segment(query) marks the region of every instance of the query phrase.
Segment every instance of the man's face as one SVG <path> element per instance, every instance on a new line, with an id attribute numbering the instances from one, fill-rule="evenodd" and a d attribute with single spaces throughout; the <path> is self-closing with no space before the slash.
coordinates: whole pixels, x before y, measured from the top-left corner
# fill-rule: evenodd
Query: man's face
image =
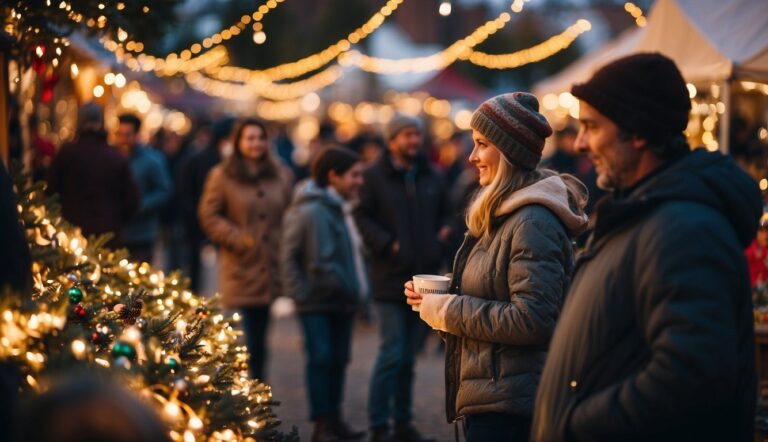
<path id="1" fill-rule="evenodd" d="M 358 162 L 341 175 L 337 175 L 334 171 L 329 172 L 329 183 L 345 200 L 350 201 L 356 200 L 359 196 L 359 193 L 364 181 L 363 178 L 363 173 L 364 167 L 362 162 Z"/>
<path id="2" fill-rule="evenodd" d="M 137 141 L 137 133 L 133 124 L 127 123 L 120 123 L 115 133 L 115 145 L 124 153 L 129 153 Z"/>
<path id="3" fill-rule="evenodd" d="M 407 161 L 412 161 L 418 154 L 423 143 L 423 137 L 421 131 L 415 127 L 406 127 L 406 128 L 397 133 L 398 134 L 389 140 L 389 147 L 390 151 L 394 156 Z"/>
<path id="4" fill-rule="evenodd" d="M 604 190 L 614 190 L 629 187 L 636 181 L 636 175 L 642 150 L 636 148 L 632 139 L 622 140 L 619 136 L 619 128 L 616 124 L 587 103 L 581 100 L 579 112 L 580 126 L 575 143 L 576 152 L 586 153 L 595 165 L 597 176 L 597 186 Z"/>

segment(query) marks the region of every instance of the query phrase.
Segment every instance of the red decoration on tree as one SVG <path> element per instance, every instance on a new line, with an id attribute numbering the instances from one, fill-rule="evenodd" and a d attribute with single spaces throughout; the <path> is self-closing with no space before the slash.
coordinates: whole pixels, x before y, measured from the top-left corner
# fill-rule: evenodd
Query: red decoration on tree
<path id="1" fill-rule="evenodd" d="M 44 80 L 43 82 L 40 99 L 42 103 L 49 103 L 53 99 L 54 89 L 60 78 L 59 76 L 51 72 Z"/>
<path id="2" fill-rule="evenodd" d="M 73 311 L 77 317 L 82 319 L 86 317 L 88 313 L 86 308 L 84 308 L 82 304 L 78 304 L 74 307 Z"/>
<path id="3" fill-rule="evenodd" d="M 45 51 L 45 46 L 39 44 L 31 46 L 32 58 L 32 66 L 34 71 L 40 76 L 45 70 L 46 64 L 43 58 Z"/>

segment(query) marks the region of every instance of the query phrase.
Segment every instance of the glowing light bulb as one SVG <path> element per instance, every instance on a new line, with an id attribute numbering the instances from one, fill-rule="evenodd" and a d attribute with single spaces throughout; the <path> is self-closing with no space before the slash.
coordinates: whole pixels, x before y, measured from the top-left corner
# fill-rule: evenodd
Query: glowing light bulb
<path id="1" fill-rule="evenodd" d="M 257 44 L 261 44 L 265 43 L 267 37 L 265 33 L 262 31 L 258 31 L 253 34 L 253 41 Z"/>
<path id="2" fill-rule="evenodd" d="M 450 2 L 451 1 L 443 1 L 439 6 L 439 14 L 442 16 L 447 16 L 451 14 L 452 10 L 452 6 Z"/>

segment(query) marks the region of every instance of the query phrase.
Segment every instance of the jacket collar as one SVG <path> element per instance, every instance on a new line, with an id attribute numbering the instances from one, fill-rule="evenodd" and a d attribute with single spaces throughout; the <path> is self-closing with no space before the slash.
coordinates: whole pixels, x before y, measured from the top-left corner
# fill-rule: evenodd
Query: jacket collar
<path id="1" fill-rule="evenodd" d="M 640 219 L 651 212 L 654 208 L 662 203 L 664 199 L 650 197 L 655 186 L 661 178 L 673 170 L 680 159 L 687 155 L 682 155 L 664 163 L 629 188 L 613 192 L 598 201 L 595 207 L 596 218 L 591 243 L 595 243 L 611 232 Z"/>
<path id="2" fill-rule="evenodd" d="M 381 166 L 386 173 L 390 175 L 404 176 L 409 173 L 413 173 L 415 176 L 419 176 L 429 173 L 429 168 L 426 156 L 424 153 L 419 153 L 414 161 L 413 167 L 410 171 L 400 168 L 395 165 L 392 157 L 388 150 L 385 150 L 379 161 Z"/>

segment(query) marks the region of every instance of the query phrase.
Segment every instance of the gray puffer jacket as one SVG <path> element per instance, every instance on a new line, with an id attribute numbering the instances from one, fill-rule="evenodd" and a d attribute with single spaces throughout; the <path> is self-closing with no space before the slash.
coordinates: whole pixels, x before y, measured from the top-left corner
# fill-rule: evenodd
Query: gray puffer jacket
<path id="1" fill-rule="evenodd" d="M 435 329 L 446 332 L 446 410 L 449 423 L 463 415 L 491 412 L 504 413 L 530 417 L 548 346 L 567 291 L 573 264 L 573 253 L 571 237 L 583 231 L 587 224 L 587 216 L 576 214 L 569 203 L 567 187 L 560 176 L 551 176 L 515 192 L 502 204 L 495 217 L 496 226 L 490 237 L 477 239 L 468 234 L 456 257 L 451 292 L 457 295 L 425 295 L 420 310 L 420 317 Z"/>
<path id="2" fill-rule="evenodd" d="M 295 193 L 293 203 L 286 214 L 284 220 L 280 254 L 280 263 L 284 294 L 294 299 L 299 313 L 318 312 L 355 312 L 359 296 L 359 285 L 356 272 L 352 242 L 345 223 L 342 201 L 332 195 L 325 189 L 318 187 L 313 181 L 309 181 Z"/>

